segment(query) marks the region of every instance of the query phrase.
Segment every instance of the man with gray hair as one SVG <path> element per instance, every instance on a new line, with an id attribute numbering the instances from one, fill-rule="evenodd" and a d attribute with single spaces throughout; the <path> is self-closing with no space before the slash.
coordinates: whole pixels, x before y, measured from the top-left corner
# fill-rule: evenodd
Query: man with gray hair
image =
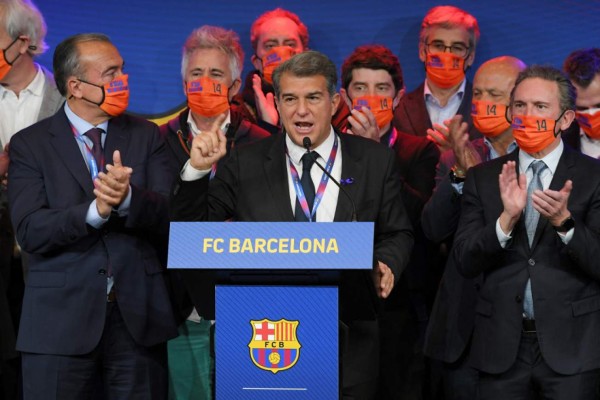
<path id="1" fill-rule="evenodd" d="M 188 107 L 177 116 L 160 127 L 161 134 L 166 141 L 169 157 L 170 176 L 175 179 L 190 156 L 190 147 L 194 137 L 205 134 L 220 115 L 226 117 L 220 126 L 225 133 L 228 144 L 228 153 L 233 147 L 271 136 L 268 132 L 243 118 L 239 108 L 230 106 L 232 97 L 239 92 L 241 85 L 241 75 L 244 59 L 244 55 L 238 36 L 235 32 L 218 27 L 205 25 L 193 31 L 188 37 L 183 47 L 181 71 L 184 91 L 188 100 Z M 181 277 L 186 272 L 168 271 L 179 314 L 180 336 L 168 342 L 169 368 L 169 398 L 173 399 L 194 397 L 200 399 L 210 399 L 212 382 L 211 373 L 213 363 L 210 348 L 212 322 L 201 317 L 190 301 L 190 297 L 194 299 L 194 303 L 206 304 L 206 291 L 201 290 L 188 293 Z"/>
<path id="2" fill-rule="evenodd" d="M 64 100 L 56 88 L 52 74 L 42 66 L 34 62 L 34 58 L 46 51 L 47 47 L 45 41 L 46 27 L 42 14 L 30 0 L 0 0 L 0 237 L 0 361 L 5 358 L 15 359 L 13 323 L 8 313 L 9 307 L 15 315 L 19 313 L 23 287 L 23 281 L 19 253 L 15 245 L 14 234 L 8 215 L 6 185 L 9 160 L 8 155 L 8 145 L 12 136 L 20 130 L 55 113 Z M 5 297 L 5 289 L 14 293 L 9 297 L 20 299 L 4 307 Z M 10 376 L 11 367 L 0 366 L 0 376 L 5 377 Z M 17 385 L 5 382 L 5 387 Z M 15 397 L 7 393 L 7 398 Z"/>
<path id="3" fill-rule="evenodd" d="M 600 162 L 563 145 L 561 135 L 575 119 L 575 88 L 562 72 L 552 67 L 530 66 L 520 73 L 511 94 L 508 114 L 518 149 L 509 154 L 470 168 L 464 183 L 461 215 L 451 255 L 459 273 L 467 278 L 482 278 L 476 300 L 474 326 L 469 361 L 479 372 L 480 399 L 596 399 L 600 365 L 600 347 L 596 344 L 600 333 L 600 273 L 598 269 L 600 230 Z"/>
<path id="4" fill-rule="evenodd" d="M 363 137 L 337 134 L 330 121 L 341 99 L 336 89 L 337 75 L 335 65 L 322 53 L 308 51 L 296 55 L 280 65 L 273 73 L 274 92 L 284 132 L 244 147 L 234 149 L 229 159 L 218 170 L 209 187 L 209 177 L 213 166 L 227 154 L 227 139 L 220 127 L 225 117 L 219 117 L 207 134 L 194 137 L 190 158 L 173 190 L 171 206 L 175 220 L 244 221 L 284 221 L 315 222 L 352 221 L 354 212 L 351 202 L 339 192 L 339 188 L 328 180 L 313 162 L 331 165 L 331 174 L 339 183 L 341 176 L 354 182 L 345 189 L 358 207 L 356 220 L 375 222 L 373 271 L 342 273 L 339 296 L 341 327 L 341 375 L 342 398 L 374 399 L 376 390 L 379 346 L 377 316 L 379 298 L 387 298 L 408 262 L 413 242 L 411 226 L 400 196 L 401 184 L 394 153 L 388 148 Z M 201 279 L 191 270 L 186 283 L 201 288 Z M 309 138 L 311 154 L 303 145 Z M 320 185 L 319 193 L 315 192 L 315 185 Z M 307 201 L 300 203 L 299 198 Z"/>

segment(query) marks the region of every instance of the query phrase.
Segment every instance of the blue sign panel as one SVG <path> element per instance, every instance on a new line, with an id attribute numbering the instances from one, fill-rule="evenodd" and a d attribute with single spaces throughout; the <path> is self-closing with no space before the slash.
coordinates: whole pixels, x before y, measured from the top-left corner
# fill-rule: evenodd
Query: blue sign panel
<path id="1" fill-rule="evenodd" d="M 337 399 L 339 387 L 338 336 L 338 304 L 337 287 L 250 286 L 216 286 L 215 360 L 216 364 L 216 399 L 275 399 L 279 400 L 294 399 Z"/>
<path id="2" fill-rule="evenodd" d="M 175 222 L 171 224 L 168 267 L 187 269 L 193 268 L 206 269 L 262 269 L 266 268 L 291 269 L 371 269 L 373 264 L 373 222 L 304 223 L 290 222 L 267 222 L 263 223 L 243 222 Z"/>

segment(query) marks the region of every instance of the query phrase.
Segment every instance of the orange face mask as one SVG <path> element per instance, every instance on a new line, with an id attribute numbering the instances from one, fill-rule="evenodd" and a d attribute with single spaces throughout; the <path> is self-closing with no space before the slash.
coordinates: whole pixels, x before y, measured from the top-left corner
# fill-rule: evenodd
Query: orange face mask
<path id="1" fill-rule="evenodd" d="M 459 84 L 465 77 L 464 64 L 465 60 L 451 53 L 442 52 L 434 54 L 428 53 L 425 66 L 427 79 L 441 88 L 449 88 Z"/>
<path id="2" fill-rule="evenodd" d="M 594 108 L 584 111 L 576 111 L 576 118 L 581 128 L 589 138 L 594 139 L 600 139 L 600 108 Z"/>
<path id="3" fill-rule="evenodd" d="M 0 52 L 0 80 L 4 78 L 8 73 L 11 69 L 13 64 L 20 55 L 20 53 L 10 62 L 7 60 L 6 55 L 7 50 L 15 44 L 19 39 L 18 37 L 12 41 L 7 47 Z"/>
<path id="4" fill-rule="evenodd" d="M 228 87 L 217 81 L 207 77 L 201 78 L 187 83 L 186 89 L 188 100 L 188 105 L 193 113 L 207 117 L 213 117 L 223 113 L 230 108 L 228 97 Z"/>
<path id="5" fill-rule="evenodd" d="M 380 129 L 388 124 L 393 118 L 393 112 L 392 107 L 393 103 L 393 99 L 390 97 L 375 95 L 373 96 L 363 96 L 353 100 L 352 105 L 355 110 L 361 111 L 361 107 L 365 107 L 371 110 L 375 117 L 377 124 Z"/>
<path id="6" fill-rule="evenodd" d="M 495 137 L 504 132 L 510 127 L 510 123 L 506 119 L 506 105 L 499 103 L 473 100 L 472 105 L 472 118 L 474 126 L 485 136 L 491 138 Z"/>
<path id="7" fill-rule="evenodd" d="M 520 149 L 531 154 L 540 152 L 551 144 L 557 136 L 554 132 L 556 121 L 552 119 L 548 119 L 535 116 L 515 115 L 512 119 L 512 125 L 513 135 Z"/>
<path id="8" fill-rule="evenodd" d="M 279 46 L 275 47 L 261 59 L 263 67 L 263 77 L 267 83 L 272 84 L 272 75 L 276 67 L 290 58 L 295 55 L 295 50 L 288 46 Z"/>
<path id="9" fill-rule="evenodd" d="M 91 83 L 82 79 L 78 79 L 82 82 L 100 88 L 102 91 L 102 100 L 98 103 L 92 101 L 84 97 L 83 99 L 97 105 L 105 112 L 109 115 L 114 117 L 124 113 L 128 106 L 129 96 L 128 75 L 124 74 L 119 76 L 110 82 L 102 86 Z"/>

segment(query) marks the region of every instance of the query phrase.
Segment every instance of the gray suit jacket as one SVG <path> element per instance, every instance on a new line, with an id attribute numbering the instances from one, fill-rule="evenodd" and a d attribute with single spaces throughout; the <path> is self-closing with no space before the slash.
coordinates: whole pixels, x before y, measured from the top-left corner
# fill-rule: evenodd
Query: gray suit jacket
<path id="1" fill-rule="evenodd" d="M 53 115 L 58 111 L 65 100 L 58 90 L 52 73 L 42 66 L 40 67 L 44 75 L 45 84 L 42 104 L 38 116 L 37 121 L 44 119 Z"/>

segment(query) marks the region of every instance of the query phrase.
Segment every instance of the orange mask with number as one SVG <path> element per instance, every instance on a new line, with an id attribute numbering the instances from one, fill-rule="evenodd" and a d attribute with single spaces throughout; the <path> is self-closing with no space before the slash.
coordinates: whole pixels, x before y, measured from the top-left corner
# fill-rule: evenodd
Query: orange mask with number
<path id="1" fill-rule="evenodd" d="M 576 117 L 578 122 L 581 128 L 589 138 L 594 139 L 600 139 L 600 108 L 593 108 L 585 111 L 576 111 Z"/>
<path id="2" fill-rule="evenodd" d="M 540 152 L 551 144 L 557 136 L 554 132 L 556 121 L 552 119 L 544 118 L 535 116 L 515 115 L 512 119 L 512 125 L 513 135 L 520 149 L 530 154 Z"/>
<path id="3" fill-rule="evenodd" d="M 207 117 L 214 117 L 227 111 L 230 107 L 228 96 L 228 87 L 222 83 L 208 77 L 204 77 L 187 83 L 186 90 L 188 101 L 188 105 L 193 113 Z"/>
<path id="4" fill-rule="evenodd" d="M 465 77 L 464 64 L 465 60 L 451 53 L 442 52 L 434 54 L 428 53 L 425 65 L 427 79 L 429 80 L 441 88 L 449 88 L 458 85 Z"/>
<path id="5" fill-rule="evenodd" d="M 384 96 L 375 95 L 371 96 L 364 96 L 357 98 L 352 101 L 352 108 L 361 112 L 361 107 L 365 107 L 371 110 L 376 120 L 377 124 L 380 129 L 388 124 L 393 118 L 393 112 L 392 108 L 393 102 L 393 98 Z"/>
<path id="6" fill-rule="evenodd" d="M 472 113 L 471 113 L 474 126 L 485 136 L 491 138 L 495 137 L 506 131 L 510 127 L 510 123 L 506 119 L 506 105 L 498 103 L 483 101 L 473 100 L 472 105 Z"/>
<path id="7" fill-rule="evenodd" d="M 98 88 L 102 89 L 102 100 L 98 103 L 92 101 L 84 97 L 83 99 L 98 106 L 109 115 L 114 117 L 124 113 L 128 106 L 129 96 L 128 75 L 124 74 L 119 76 L 110 82 L 102 86 L 91 83 L 82 79 L 79 79 L 80 81 Z"/>
<path id="8" fill-rule="evenodd" d="M 272 75 L 277 66 L 289 59 L 296 54 L 295 50 L 288 46 L 279 46 L 275 47 L 261 59 L 263 67 L 263 77 L 267 83 L 272 84 Z"/>

